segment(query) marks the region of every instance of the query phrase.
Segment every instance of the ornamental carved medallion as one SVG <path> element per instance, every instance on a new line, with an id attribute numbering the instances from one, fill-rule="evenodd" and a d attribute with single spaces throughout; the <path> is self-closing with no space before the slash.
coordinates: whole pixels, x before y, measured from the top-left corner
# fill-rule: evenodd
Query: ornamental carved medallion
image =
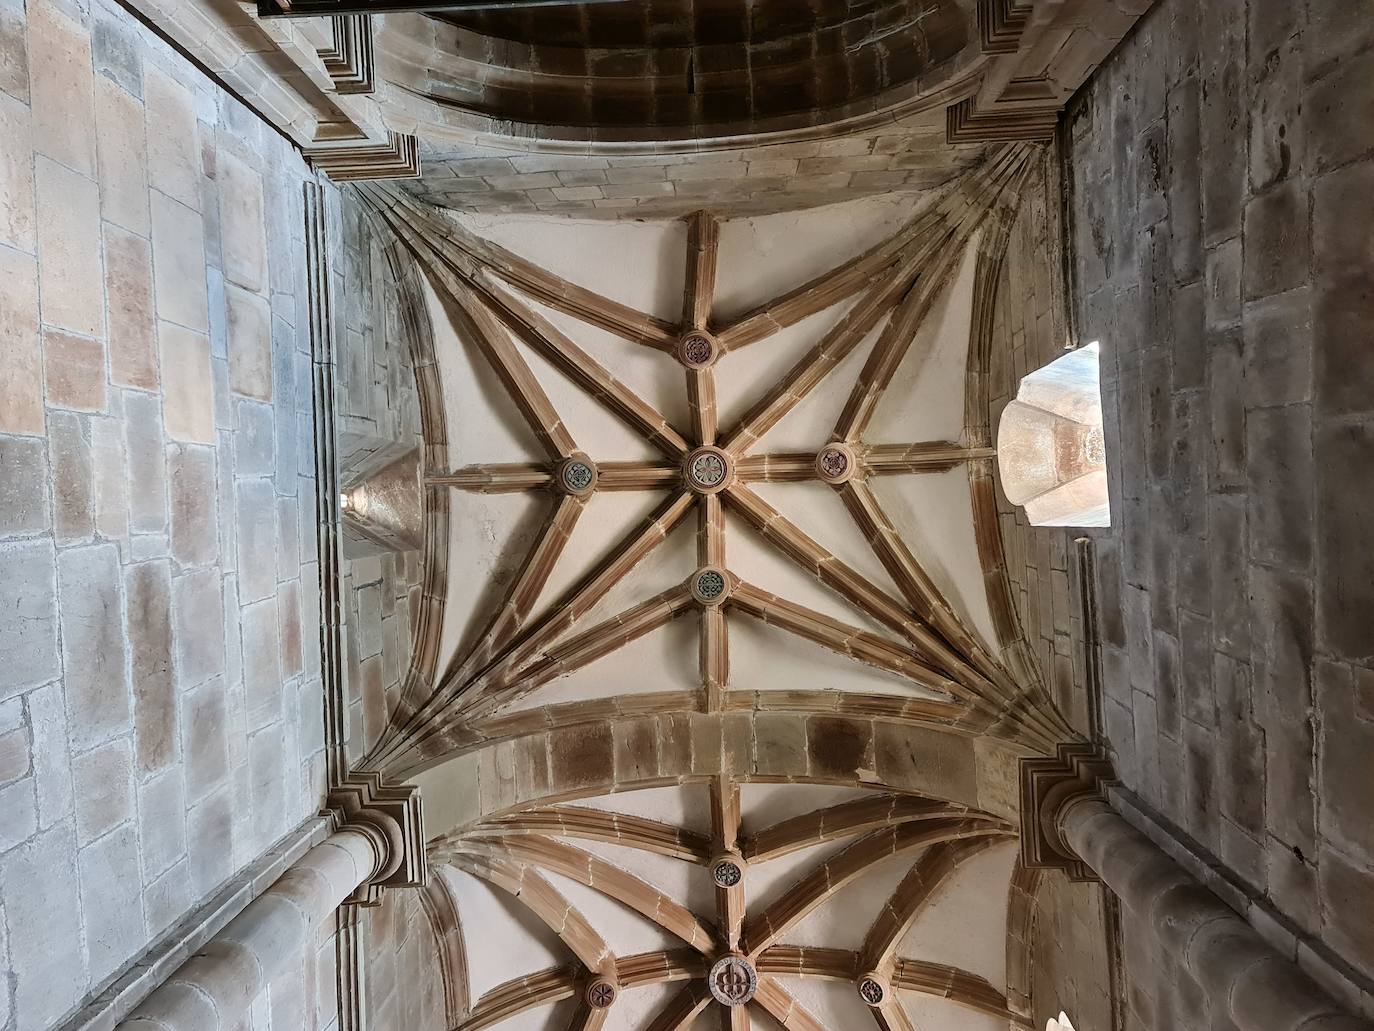
<path id="1" fill-rule="evenodd" d="M 730 858 L 724 858 L 716 861 L 712 868 L 712 879 L 718 887 L 727 888 L 734 887 L 742 881 L 743 871 L 739 863 Z"/>
<path id="2" fill-rule="evenodd" d="M 881 1006 L 886 997 L 886 990 L 882 983 L 874 977 L 866 976 L 859 981 L 857 988 L 858 993 L 863 1001 L 870 1006 L 875 1007 Z"/>
<path id="3" fill-rule="evenodd" d="M 588 1004 L 595 1009 L 604 1009 L 610 1007 L 617 997 L 617 989 L 609 980 L 599 979 L 590 983 L 586 990 L 585 997 Z"/>
<path id="4" fill-rule="evenodd" d="M 717 356 L 718 346 L 707 336 L 699 332 L 686 334 L 679 342 L 677 349 L 677 356 L 680 362 L 689 368 L 706 368 L 713 364 Z"/>
<path id="5" fill-rule="evenodd" d="M 716 605 L 728 594 L 729 584 L 726 575 L 722 570 L 712 567 L 707 567 L 694 574 L 690 583 L 691 593 L 698 602 L 704 605 Z"/>
<path id="6" fill-rule="evenodd" d="M 731 955 L 722 958 L 713 965 L 708 975 L 708 987 L 713 997 L 726 1007 L 736 1007 L 745 1005 L 753 998 L 758 986 L 757 974 L 749 961 L 740 956 Z"/>
<path id="7" fill-rule="evenodd" d="M 711 446 L 705 446 L 692 451 L 687 457 L 684 468 L 686 481 L 689 487 L 701 494 L 715 493 L 728 486 L 732 475 L 733 463 L 729 455 L 721 449 Z"/>

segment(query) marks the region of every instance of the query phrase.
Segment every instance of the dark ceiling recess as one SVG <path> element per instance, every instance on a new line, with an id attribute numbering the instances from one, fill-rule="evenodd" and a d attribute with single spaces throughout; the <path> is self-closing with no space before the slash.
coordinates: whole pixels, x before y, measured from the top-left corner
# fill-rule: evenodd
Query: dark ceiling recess
<path id="1" fill-rule="evenodd" d="M 875 110 L 897 95 L 908 96 L 920 81 L 936 81 L 968 45 L 973 31 L 966 4 L 954 0 L 637 0 L 614 3 L 577 4 L 528 10 L 443 11 L 430 14 L 453 29 L 438 32 L 437 49 L 453 58 L 432 62 L 426 95 L 439 102 L 507 122 L 648 136 L 713 136 L 816 125 Z"/>

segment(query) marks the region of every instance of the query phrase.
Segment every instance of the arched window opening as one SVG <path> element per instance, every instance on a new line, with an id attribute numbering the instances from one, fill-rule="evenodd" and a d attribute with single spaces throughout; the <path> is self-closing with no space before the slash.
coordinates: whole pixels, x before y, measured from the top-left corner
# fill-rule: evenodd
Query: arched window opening
<path id="1" fill-rule="evenodd" d="M 1099 378 L 1099 344 L 1094 342 L 1061 357 L 1021 379 L 1016 398 L 1007 405 L 1000 418 L 997 442 L 997 461 L 1004 493 L 1013 504 L 1024 507 L 1031 526 L 1109 527 L 1110 521 Z"/>
<path id="2" fill-rule="evenodd" d="M 1047 1021 L 1046 1027 L 1045 1031 L 1076 1031 L 1068 1017 L 1061 1011 L 1057 1019 L 1053 1018 Z"/>

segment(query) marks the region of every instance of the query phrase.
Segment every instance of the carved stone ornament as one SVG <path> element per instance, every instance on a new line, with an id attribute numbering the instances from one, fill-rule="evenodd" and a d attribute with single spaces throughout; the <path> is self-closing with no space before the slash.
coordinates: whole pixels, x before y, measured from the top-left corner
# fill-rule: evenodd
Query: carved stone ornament
<path id="1" fill-rule="evenodd" d="M 1064 840 L 1061 830 L 1063 814 L 1075 803 L 1086 799 L 1104 797 L 1105 787 L 1116 780 L 1112 764 L 1096 747 L 1085 742 L 1060 744 L 1055 758 L 1024 758 L 1020 765 L 1021 847 L 1022 865 L 1028 869 L 1060 869 L 1073 880 L 1088 881 L 1098 879 Z"/>
<path id="2" fill-rule="evenodd" d="M 873 973 L 869 973 L 860 978 L 857 984 L 857 990 L 860 997 L 870 1007 L 880 1007 L 888 997 L 889 989 L 884 979 Z"/>
<path id="3" fill-rule="evenodd" d="M 560 464 L 556 476 L 557 486 L 565 493 L 575 496 L 584 496 L 591 493 L 595 488 L 598 478 L 596 466 L 586 455 L 576 454 Z"/>
<path id="4" fill-rule="evenodd" d="M 718 887 L 725 888 L 735 887 L 742 882 L 744 872 L 742 861 L 735 855 L 724 855 L 713 860 L 711 866 L 712 880 Z"/>
<path id="5" fill-rule="evenodd" d="M 857 459 L 852 449 L 844 443 L 830 443 L 817 454 L 816 469 L 818 476 L 823 480 L 832 484 L 840 484 L 848 481 L 853 477 L 857 468 Z"/>
<path id="6" fill-rule="evenodd" d="M 611 1006 L 618 994 L 616 986 L 610 981 L 599 977 L 588 985 L 585 994 L 585 998 L 588 1005 L 595 1009 L 605 1009 Z"/>
<path id="7" fill-rule="evenodd" d="M 685 478 L 689 487 L 701 494 L 716 493 L 728 486 L 733 476 L 733 460 L 724 450 L 710 446 L 703 446 L 691 452 L 687 457 L 684 464 Z"/>
<path id="8" fill-rule="evenodd" d="M 677 345 L 676 352 L 679 361 L 686 367 L 697 369 L 709 367 L 714 364 L 720 353 L 719 346 L 711 336 L 699 330 L 692 330 L 681 337 Z"/>
<path id="9" fill-rule="evenodd" d="M 757 973 L 751 963 L 742 956 L 730 955 L 719 959 L 710 969 L 707 980 L 711 995 L 720 1003 L 728 1007 L 738 1007 L 747 1004 L 755 995 L 758 985 Z"/>
<path id="10" fill-rule="evenodd" d="M 728 575 L 722 570 L 715 567 L 706 567 L 697 571 L 692 577 L 689 583 L 689 588 L 694 598 L 702 605 L 717 605 L 729 595 L 731 585 Z"/>
<path id="11" fill-rule="evenodd" d="M 417 785 L 384 785 L 380 774 L 372 771 L 355 771 L 328 794 L 326 815 L 333 817 L 338 828 L 356 830 L 373 838 L 381 858 L 378 866 L 344 903 L 370 907 L 380 905 L 385 889 L 425 886 L 427 867 L 420 796 Z"/>

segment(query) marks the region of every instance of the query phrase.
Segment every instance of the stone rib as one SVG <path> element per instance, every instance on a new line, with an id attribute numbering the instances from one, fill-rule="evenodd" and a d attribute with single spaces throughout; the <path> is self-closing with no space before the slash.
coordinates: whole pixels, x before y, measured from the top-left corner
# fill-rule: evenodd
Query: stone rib
<path id="1" fill-rule="evenodd" d="M 557 805 L 527 810 L 496 820 L 490 825 L 494 832 L 505 834 L 538 834 L 567 838 L 595 840 L 622 845 L 705 866 L 712 854 L 710 840 L 705 836 L 674 826 L 645 818 L 579 806 Z"/>
<path id="2" fill-rule="evenodd" d="M 768 861 L 817 844 L 905 823 L 935 819 L 994 820 L 995 818 L 964 806 L 910 795 L 881 794 L 813 811 L 773 824 L 748 837 L 744 845 L 743 856 L 752 862 Z"/>
<path id="3" fill-rule="evenodd" d="M 480 1031 L 525 1011 L 572 997 L 576 993 L 577 981 L 576 972 L 567 968 L 555 968 L 516 978 L 496 986 L 482 996 L 470 1015 L 453 1031 Z"/>
<path id="4" fill-rule="evenodd" d="M 685 327 L 706 330 L 713 310 L 719 243 L 719 223 L 708 211 L 696 211 L 686 219 L 688 227 L 686 271 L 682 322 Z"/>
<path id="5" fill-rule="evenodd" d="M 784 988 L 774 980 L 767 978 L 761 978 L 753 1002 L 768 1013 L 788 1031 L 828 1031 L 827 1027 L 804 1007 Z"/>
<path id="6" fill-rule="evenodd" d="M 471 492 L 488 494 L 521 492 L 546 488 L 553 482 L 553 475 L 547 466 L 529 463 L 494 463 L 470 465 L 445 473 L 431 473 L 426 475 L 426 484 L 435 487 L 447 486 Z"/>
<path id="7" fill-rule="evenodd" d="M 906 444 L 865 445 L 860 458 L 860 466 L 863 474 L 868 476 L 945 471 L 960 463 L 995 457 L 995 450 L 988 447 L 966 447 L 947 441 L 928 441 Z"/>
<path id="8" fill-rule="evenodd" d="M 738 851 L 740 826 L 742 814 L 739 786 L 732 778 L 722 775 L 711 778 L 709 789 L 712 827 L 711 840 L 713 857 Z M 728 952 L 737 951 L 745 912 L 746 900 L 744 883 L 728 887 L 715 886 L 717 922 L 722 938 L 722 947 Z"/>
<path id="9" fill-rule="evenodd" d="M 660 1008 L 646 1026 L 646 1031 L 685 1031 L 692 1026 L 694 1020 L 713 1000 L 703 981 L 694 980 L 689 982 Z"/>
<path id="10" fill-rule="evenodd" d="M 433 873 L 420 893 L 420 902 L 434 937 L 443 992 L 446 1022 L 449 1027 L 457 1027 L 471 1006 L 471 997 L 464 938 L 455 898 L 447 878 L 437 873 Z"/>

